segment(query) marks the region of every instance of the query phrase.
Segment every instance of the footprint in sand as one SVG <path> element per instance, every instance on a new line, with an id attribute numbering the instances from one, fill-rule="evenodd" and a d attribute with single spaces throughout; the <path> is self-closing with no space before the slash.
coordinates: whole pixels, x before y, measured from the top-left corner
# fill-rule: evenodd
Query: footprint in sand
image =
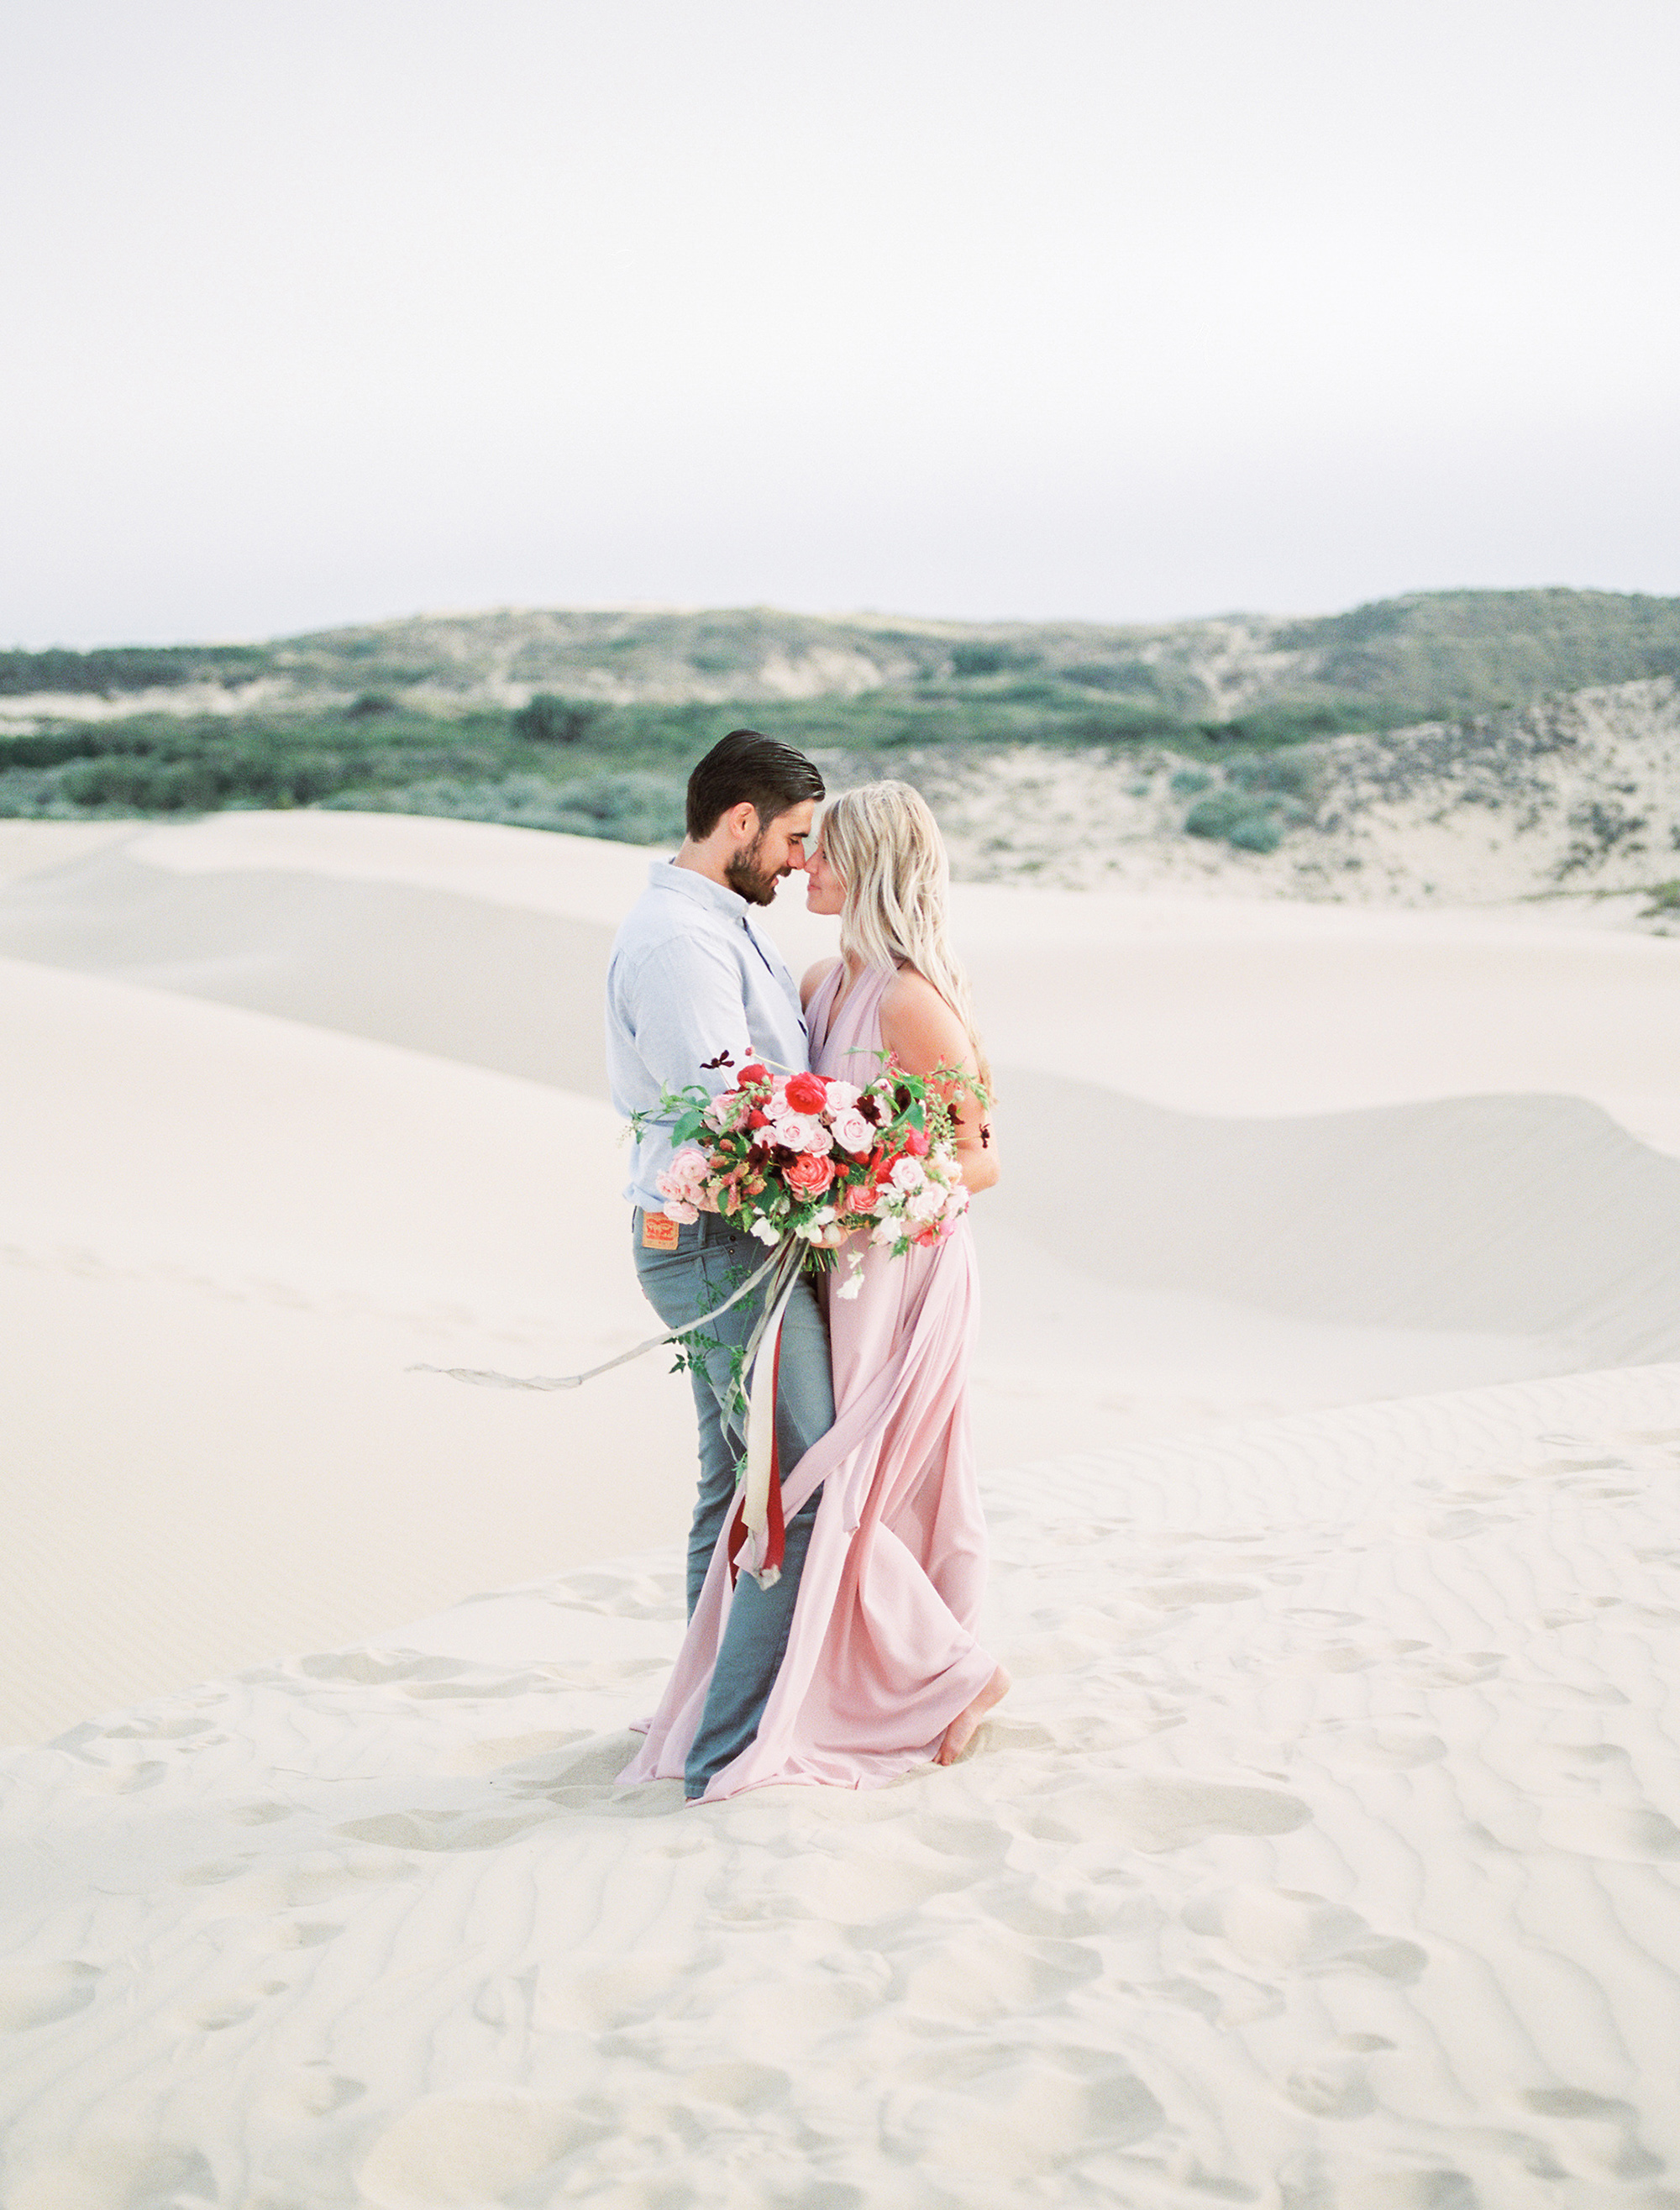
<path id="1" fill-rule="evenodd" d="M 296 1815 L 297 1807 L 275 1801 L 261 1800 L 228 1806 L 226 1814 L 231 1821 L 245 1826 L 258 1826 L 280 1822 Z"/>
<path id="2" fill-rule="evenodd" d="M 81 1739 L 130 1740 L 133 1739 L 186 1742 L 211 1734 L 211 1721 L 178 1712 L 165 1712 L 152 1717 L 139 1716 L 118 1724 L 101 1728 L 81 1728 L 53 1746 L 63 1748 Z M 224 1734 L 213 1737 L 218 1742 L 228 1739 Z M 194 1747 L 206 1746 L 194 1742 Z"/>
<path id="3" fill-rule="evenodd" d="M 1245 1883 L 1191 1900 L 1181 1916 L 1192 1932 L 1223 1941 L 1248 1965 L 1276 1972 L 1363 1969 L 1403 1984 L 1415 1979 L 1427 1963 L 1427 1953 L 1415 1943 L 1383 1936 L 1358 1912 L 1310 1892 L 1276 1888 L 1260 1883 Z"/>
<path id="4" fill-rule="evenodd" d="M 266 2119 L 283 2124 L 308 2124 L 329 2116 L 366 2092 L 365 2082 L 353 2076 L 334 2073 L 323 2062 L 307 2066 L 293 2076 L 268 2080 L 257 2092 L 257 2107 Z"/>
<path id="5" fill-rule="evenodd" d="M 463 1662 L 407 1651 L 383 1651 L 370 1649 L 309 1655 L 295 1660 L 295 1671 L 311 1681 L 360 1686 L 378 1686 L 392 1682 L 432 1682 L 456 1677 L 468 1670 Z"/>
<path id="6" fill-rule="evenodd" d="M 80 1784 L 89 1792 L 123 1794 L 136 1792 L 155 1785 L 165 1778 L 169 1768 L 162 1760 L 142 1760 L 134 1762 L 93 1769 L 80 1775 Z"/>
<path id="7" fill-rule="evenodd" d="M 1548 1844 L 1587 1856 L 1628 1863 L 1653 1863 L 1680 1857 L 1680 1828 L 1663 1813 L 1644 1807 L 1625 1807 L 1592 1802 L 1552 1804 L 1543 1812 L 1539 1823 L 1540 1836 Z"/>
<path id="8" fill-rule="evenodd" d="M 1447 1754 L 1447 1744 L 1439 1736 L 1414 1728 L 1353 1724 L 1324 1729 L 1327 1754 L 1339 1760 L 1359 1765 L 1403 1770 L 1436 1761 Z"/>
<path id="9" fill-rule="evenodd" d="M 215 2177 L 206 2159 L 195 2149 L 156 2140 L 85 2140 L 69 2153 L 9 2171 L 5 2210 L 196 2210 L 196 2206 L 214 2204 L 219 2197 Z"/>
<path id="10" fill-rule="evenodd" d="M 84 1961 L 74 1959 L 33 1965 L 15 1965 L 0 1973 L 0 2032 L 18 2032 L 66 2017 L 87 2006 L 93 1999 L 100 1975 L 98 1967 Z"/>
<path id="11" fill-rule="evenodd" d="M 363 2195 L 380 2210 L 462 2210 L 499 2201 L 511 2191 L 528 2186 L 560 2158 L 599 2137 L 606 2130 L 574 2109 L 514 2087 L 485 2087 L 426 2097 L 402 2113 L 376 2140 L 356 2176 Z"/>
<path id="12" fill-rule="evenodd" d="M 1346 2119 L 1366 2116 L 1377 2106 L 1369 2083 L 1367 2065 L 1357 2056 L 1338 2054 L 1324 2056 L 1291 2071 L 1284 2084 L 1284 2095 L 1296 2108 L 1313 2116 Z"/>
<path id="13" fill-rule="evenodd" d="M 1133 1592 L 1138 1600 L 1161 1610 L 1235 1603 L 1257 1598 L 1261 1591 L 1252 1585 L 1240 1582 L 1208 1580 L 1158 1584 L 1152 1587 L 1135 1589 Z"/>
<path id="14" fill-rule="evenodd" d="M 1310 1822 L 1311 1811 L 1300 1798 L 1283 1791 L 1230 1784 L 1140 1777 L 1107 1785 L 1076 1784 L 1048 1798 L 1048 1808 L 1084 1835 L 1118 1841 L 1146 1853 L 1163 1853 L 1188 1846 L 1218 1835 L 1272 1835 L 1291 1832 Z"/>
<path id="15" fill-rule="evenodd" d="M 456 1749 L 440 1760 L 436 1769 L 447 1772 L 463 1774 L 502 1771 L 507 1768 L 541 1761 L 545 1771 L 553 1754 L 592 1738 L 589 1729 L 540 1730 L 521 1734 L 484 1737 Z"/>
<path id="16" fill-rule="evenodd" d="M 1520 2098 L 1529 2111 L 1540 2117 L 1566 2122 L 1569 2131 L 1559 2146 L 1575 2152 L 1575 2159 L 1623 2180 L 1651 2177 L 1665 2169 L 1663 2161 L 1647 2150 L 1638 2138 L 1638 2114 L 1632 2104 L 1575 2086 L 1527 2091 Z"/>
<path id="17" fill-rule="evenodd" d="M 531 1827 L 548 1822 L 550 1813 L 535 1812 L 474 1819 L 449 1814 L 398 1812 L 343 1823 L 332 1831 L 347 1838 L 405 1851 L 461 1851 L 494 1848 Z"/>

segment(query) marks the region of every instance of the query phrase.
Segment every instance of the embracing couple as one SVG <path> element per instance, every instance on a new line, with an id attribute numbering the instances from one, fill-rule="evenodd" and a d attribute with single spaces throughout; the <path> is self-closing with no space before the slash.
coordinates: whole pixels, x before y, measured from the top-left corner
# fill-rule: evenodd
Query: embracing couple
<path id="1" fill-rule="evenodd" d="M 615 1107 L 640 1119 L 629 1187 L 635 1262 L 644 1290 L 666 1327 L 700 1326 L 689 1363 L 699 1429 L 699 1487 L 687 1550 L 687 1633 L 670 1682 L 625 1782 L 681 1777 L 690 1802 L 777 1782 L 866 1786 L 926 1761 L 952 1762 L 1010 1682 L 976 1639 L 986 1561 L 965 1387 L 978 1307 L 976 1261 L 965 1219 L 899 1258 L 856 1230 L 856 1294 L 830 1295 L 839 1273 L 798 1279 L 782 1323 L 774 1407 L 786 1544 L 779 1578 L 733 1573 L 728 1542 L 745 1443 L 738 1356 L 764 1316 L 762 1289 L 722 1307 L 763 1263 L 764 1248 L 719 1212 L 674 1218 L 658 1186 L 674 1156 L 662 1095 L 698 1083 L 718 1092 L 746 1065 L 867 1084 L 888 1055 L 909 1077 L 959 1067 L 983 1084 L 985 1063 L 946 933 L 948 871 L 940 831 L 919 793 L 894 781 L 866 785 L 835 800 L 813 827 L 825 785 L 801 753 L 752 731 L 734 731 L 698 764 L 687 785 L 686 837 L 674 860 L 652 864 L 649 887 L 618 932 L 607 978 L 607 1066 Z M 807 873 L 808 909 L 839 919 L 839 951 L 797 982 L 752 916 L 796 870 Z M 998 1165 L 978 1098 L 942 1076 L 963 1180 L 972 1193 L 995 1181 Z"/>

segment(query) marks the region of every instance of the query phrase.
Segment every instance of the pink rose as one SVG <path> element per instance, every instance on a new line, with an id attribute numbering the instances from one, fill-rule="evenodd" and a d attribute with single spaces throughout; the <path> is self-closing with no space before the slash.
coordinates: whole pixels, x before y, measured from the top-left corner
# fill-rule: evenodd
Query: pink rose
<path id="1" fill-rule="evenodd" d="M 831 1117 L 831 1126 L 833 1141 L 845 1150 L 856 1155 L 867 1150 L 873 1141 L 874 1131 L 862 1114 L 854 1108 L 836 1112 Z"/>
<path id="2" fill-rule="evenodd" d="M 784 1113 L 772 1120 L 771 1133 L 774 1140 L 789 1149 L 801 1151 L 829 1147 L 832 1144 L 819 1121 L 812 1117 Z M 817 1140 L 820 1133 L 824 1140 L 821 1146 Z"/>
<path id="3" fill-rule="evenodd" d="M 906 1132 L 904 1138 L 904 1148 L 912 1156 L 920 1157 L 926 1156 L 929 1147 L 928 1137 L 923 1131 L 912 1128 Z"/>
<path id="4" fill-rule="evenodd" d="M 836 1170 L 831 1158 L 807 1152 L 799 1156 L 786 1170 L 784 1179 L 787 1186 L 797 1197 L 810 1198 L 819 1196 L 827 1189 L 835 1178 Z"/>

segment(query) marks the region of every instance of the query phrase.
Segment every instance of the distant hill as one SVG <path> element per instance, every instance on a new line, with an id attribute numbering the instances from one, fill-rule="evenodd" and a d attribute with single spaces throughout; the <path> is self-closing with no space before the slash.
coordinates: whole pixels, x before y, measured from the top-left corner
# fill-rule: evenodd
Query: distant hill
<path id="1" fill-rule="evenodd" d="M 7 720 L 100 717 L 122 711 L 314 712 L 368 701 L 446 717 L 517 707 L 542 692 L 616 708 L 877 699 L 901 723 L 907 714 L 948 722 L 964 708 L 1019 728 L 1036 716 L 1074 740 L 1249 722 L 1233 734 L 1275 738 L 1393 727 L 1524 706 L 1545 695 L 1680 671 L 1680 599 L 1562 589 L 1417 593 L 1310 620 L 1250 614 L 1171 624 L 960 623 L 870 615 L 826 618 L 768 609 L 503 610 L 354 626 L 252 645 L 0 653 L 0 712 Z"/>

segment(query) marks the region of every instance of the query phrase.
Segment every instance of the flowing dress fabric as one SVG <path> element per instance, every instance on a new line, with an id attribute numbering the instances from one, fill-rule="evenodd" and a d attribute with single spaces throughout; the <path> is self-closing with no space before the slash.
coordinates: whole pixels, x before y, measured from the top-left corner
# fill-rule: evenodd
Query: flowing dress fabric
<path id="1" fill-rule="evenodd" d="M 897 1259 L 855 1237 L 828 1279 L 836 1424 L 785 1476 L 782 1495 L 789 1519 L 824 1484 L 783 1659 L 754 1742 L 710 1782 L 706 1801 L 772 1783 L 873 1785 L 934 1756 L 947 1726 L 990 1681 L 995 1664 L 976 1640 L 987 1559 L 965 1388 L 978 1312 L 977 1272 L 965 1219 L 940 1241 Z M 680 1776 L 698 1726 L 731 1599 L 725 1529 L 663 1699 L 624 1782 Z M 813 1069 L 863 1085 L 879 1069 L 880 999 L 894 970 L 866 971 L 836 1006 L 845 969 L 837 963 L 808 1008 Z M 854 1300 L 836 1296 L 855 1247 L 864 1250 L 862 1286 Z"/>

